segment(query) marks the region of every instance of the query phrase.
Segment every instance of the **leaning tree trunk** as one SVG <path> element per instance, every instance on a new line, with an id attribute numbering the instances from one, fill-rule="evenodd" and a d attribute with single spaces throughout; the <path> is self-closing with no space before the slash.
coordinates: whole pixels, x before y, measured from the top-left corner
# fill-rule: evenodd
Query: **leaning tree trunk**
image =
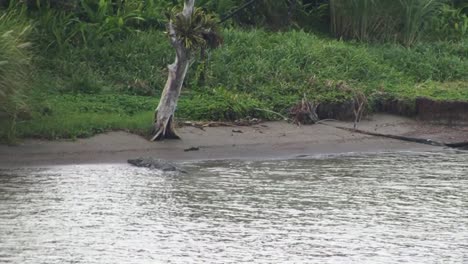
<path id="1" fill-rule="evenodd" d="M 176 133 L 174 127 L 174 113 L 176 109 L 177 103 L 185 77 L 189 66 L 190 56 L 190 51 L 184 46 L 182 42 L 177 36 L 176 30 L 174 27 L 172 19 L 169 23 L 168 28 L 171 44 L 176 51 L 176 58 L 174 63 L 168 66 L 169 73 L 159 104 L 155 112 L 155 118 L 153 132 L 152 141 L 166 139 L 178 139 L 179 137 Z M 183 15 L 186 19 L 190 19 L 193 13 L 195 0 L 185 0 L 183 12 L 179 15 Z"/>

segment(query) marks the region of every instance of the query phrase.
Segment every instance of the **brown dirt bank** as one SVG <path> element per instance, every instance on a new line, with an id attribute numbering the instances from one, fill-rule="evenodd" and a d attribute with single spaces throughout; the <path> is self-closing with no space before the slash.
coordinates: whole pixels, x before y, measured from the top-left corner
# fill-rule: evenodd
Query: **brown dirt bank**
<path id="1" fill-rule="evenodd" d="M 374 111 L 378 113 L 383 113 L 415 118 L 419 120 L 436 124 L 447 125 L 468 125 L 468 101 L 437 101 L 427 98 L 421 97 L 412 100 L 408 99 L 391 99 L 393 98 L 380 99 L 373 102 Z M 317 110 L 318 117 L 321 119 L 354 120 L 354 116 L 353 112 L 354 104 L 352 101 L 341 103 L 326 103 L 320 104 Z"/>
<path id="2" fill-rule="evenodd" d="M 245 159 L 266 159 L 302 157 L 306 155 L 337 154 L 355 152 L 376 152 L 412 150 L 417 151 L 436 150 L 441 148 L 432 146 L 377 137 L 350 132 L 335 128 L 328 125 L 335 125 L 352 127 L 352 123 L 342 122 L 334 122 L 327 125 L 297 126 L 283 122 L 271 122 L 247 127 L 214 127 L 203 130 L 192 127 L 184 127 L 178 130 L 184 140 L 177 140 L 152 143 L 139 136 L 122 132 L 115 132 L 103 134 L 87 139 L 82 139 L 75 141 L 51 141 L 27 140 L 18 146 L 0 146 L 0 167 L 12 167 L 50 165 L 100 163 L 121 163 L 132 157 L 147 156 L 171 160 Z M 367 131 L 434 139 L 445 143 L 468 141 L 468 126 L 450 127 L 424 124 L 411 119 L 387 115 L 375 115 L 370 119 L 362 121 L 359 128 Z M 193 147 L 200 148 L 196 151 L 184 151 Z"/>
<path id="3" fill-rule="evenodd" d="M 436 101 L 431 99 L 420 97 L 413 101 L 411 100 L 390 99 L 381 101 L 377 103 L 376 110 L 380 112 L 410 117 L 414 117 L 419 120 L 437 124 L 452 125 L 468 125 L 468 101 Z"/>

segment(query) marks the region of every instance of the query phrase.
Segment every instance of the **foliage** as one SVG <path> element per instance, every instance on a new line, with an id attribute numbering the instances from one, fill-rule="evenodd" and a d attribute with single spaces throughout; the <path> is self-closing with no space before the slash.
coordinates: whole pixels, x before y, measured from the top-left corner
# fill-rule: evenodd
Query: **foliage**
<path id="1" fill-rule="evenodd" d="M 174 9 L 171 15 L 170 20 L 172 21 L 177 37 L 186 48 L 192 50 L 204 49 L 209 48 L 214 49 L 221 45 L 222 41 L 221 35 L 219 31 L 218 22 L 215 16 L 207 13 L 200 8 L 195 8 L 191 17 L 187 19 L 180 11 L 181 10 Z"/>
<path id="2" fill-rule="evenodd" d="M 429 23 L 429 19 L 432 15 L 436 14 L 442 3 L 442 0 L 399 0 L 403 8 L 403 16 L 401 19 L 403 22 L 403 29 L 401 33 L 401 40 L 406 46 L 410 46 L 418 41 L 422 34 L 427 28 Z"/>
<path id="3" fill-rule="evenodd" d="M 30 45 L 25 39 L 29 31 L 30 27 L 26 24 L 16 21 L 16 14 L 11 13 L 0 15 L 0 117 L 6 114 L 10 122 L 8 138 L 14 137 L 14 128 L 18 114 L 27 112 L 27 108 L 25 91 L 29 85 L 30 63 L 31 57 L 27 50 Z"/>
<path id="4" fill-rule="evenodd" d="M 52 139 L 63 138 L 73 138 L 90 136 L 94 134 L 117 129 L 124 129 L 135 132 L 141 132 L 146 130 L 152 118 L 151 109 L 156 102 L 156 98 L 120 95 L 115 94 L 91 95 L 71 94 L 57 95 L 35 94 L 32 100 L 33 115 L 31 121 L 26 121 L 18 122 L 17 127 L 17 131 L 18 137 L 32 137 Z M 5 138 L 5 132 L 3 124 L 0 127 L 0 139 Z"/>
<path id="5" fill-rule="evenodd" d="M 359 90 L 370 96 L 378 92 L 400 99 L 405 98 L 410 102 L 420 95 L 439 100 L 468 100 L 468 90 L 466 84 L 468 80 L 468 43 L 462 42 L 453 43 L 441 42 L 416 44 L 410 49 L 394 44 L 366 44 L 345 42 L 321 37 L 300 31 L 273 33 L 260 30 L 246 31 L 230 29 L 224 30 L 225 42 L 223 49 L 212 51 L 207 65 L 204 85 L 197 87 L 197 74 L 191 73 L 176 113 L 177 118 L 195 120 L 233 120 L 248 117 L 258 117 L 269 120 L 277 117 L 257 109 L 266 109 L 285 114 L 289 108 L 306 94 L 307 98 L 316 101 L 342 102 L 348 100 L 352 94 L 342 90 L 338 84 L 344 81 L 353 89 Z M 32 117 L 17 124 L 18 137 L 70 138 L 87 136 L 109 130 L 122 129 L 141 133 L 146 132 L 151 121 L 158 98 L 138 95 L 159 95 L 164 85 L 167 73 L 165 67 L 173 58 L 173 50 L 169 45 L 163 32 L 153 31 L 134 33 L 118 42 L 95 48 L 77 47 L 61 53 L 38 57 L 35 61 L 38 71 L 34 88 L 34 98 L 30 100 Z M 8 131 L 2 124 L 0 131 L 0 138 L 5 138 Z"/>
<path id="6" fill-rule="evenodd" d="M 26 21 L 32 18 L 34 22 L 34 33 L 32 37 L 35 41 L 48 49 L 52 49 L 62 51 L 67 48 L 78 46 L 82 46 L 93 47 L 97 45 L 101 45 L 107 41 L 113 41 L 131 32 L 136 31 L 135 26 L 144 19 L 138 15 L 141 13 L 137 6 L 133 9 L 127 9 L 120 5 L 116 7 L 113 3 L 115 1 L 103 0 L 96 1 L 92 0 L 82 0 L 76 3 L 76 8 L 52 8 L 48 1 L 38 1 L 34 8 L 30 8 L 28 2 L 24 3 L 20 2 L 10 6 L 8 10 L 13 13 L 21 9 L 21 19 Z M 60 5 L 63 2 L 57 1 L 55 5 L 62 6 L 67 4 Z"/>
<path id="7" fill-rule="evenodd" d="M 100 0 L 97 6 L 93 8 L 89 1 L 81 1 L 81 8 L 83 11 L 82 16 L 85 18 L 78 19 L 77 28 L 85 45 L 89 45 L 94 43 L 98 43 L 98 39 L 107 39 L 112 41 L 120 35 L 132 31 L 131 23 L 143 20 L 139 15 L 139 12 L 135 10 L 128 10 L 119 6 L 115 8 L 111 1 L 104 0 Z"/>
<path id="8" fill-rule="evenodd" d="M 317 32 L 329 31 L 339 38 L 356 39 L 363 41 L 397 41 L 409 46 L 428 34 L 440 36 L 441 39 L 453 39 L 459 40 L 466 36 L 466 17 L 468 10 L 461 2 L 455 5 L 444 4 L 449 0 L 251 0 L 197 0 L 199 7 L 196 16 L 202 18 L 201 14 L 215 13 L 222 18 L 234 12 L 235 14 L 224 24 L 245 27 L 265 28 L 276 30 L 281 30 L 294 28 Z M 133 32 L 143 30 L 163 29 L 168 20 L 164 15 L 182 1 L 166 0 L 80 0 L 73 1 L 45 0 L 37 1 L 41 5 L 34 5 L 37 0 L 30 0 L 23 4 L 14 1 L 11 9 L 28 6 L 28 17 L 36 20 L 37 39 L 42 42 L 47 42 L 45 46 L 62 50 L 68 46 L 82 45 L 91 47 L 104 44 L 108 41 L 116 41 Z M 214 26 L 215 17 L 205 16 L 210 27 Z"/>
<path id="9" fill-rule="evenodd" d="M 226 39 L 225 47 L 221 50 L 214 52 L 207 72 L 206 85 L 211 87 L 221 85 L 234 89 L 251 93 L 266 101 L 273 95 L 288 97 L 293 95 L 299 96 L 306 92 L 315 93 L 314 87 L 328 80 L 341 80 L 366 90 L 376 89 L 383 85 L 387 89 L 398 87 L 409 89 L 414 83 L 435 80 L 442 82 L 456 80 L 467 80 L 468 76 L 467 48 L 466 44 L 448 44 L 444 43 L 420 44 L 409 49 L 396 45 L 369 45 L 330 40 L 321 38 L 302 32 L 269 33 L 262 31 L 230 31 L 225 33 Z"/>
<path id="10" fill-rule="evenodd" d="M 407 46 L 414 44 L 428 28 L 429 22 L 431 17 L 436 14 L 444 0 L 384 0 L 380 1 L 372 0 L 330 0 L 331 10 L 331 25 L 332 31 L 337 37 L 352 38 L 362 41 L 378 40 L 385 41 L 398 41 Z"/>
<path id="11" fill-rule="evenodd" d="M 311 79 L 323 84 L 326 80 L 341 80 L 364 89 L 374 89 L 383 85 L 388 89 L 401 86 L 406 88 L 417 83 L 429 81 L 447 82 L 468 79 L 468 43 L 464 42 L 455 43 L 437 42 L 428 44 L 420 43 L 409 49 L 393 44 L 369 44 L 351 43 L 318 37 L 315 35 L 299 31 L 272 33 L 260 30 L 254 31 L 224 30 L 225 42 L 223 49 L 213 51 L 205 68 L 206 73 L 203 86 L 197 86 L 199 75 L 194 71 L 189 73 L 187 85 L 188 89 L 203 92 L 214 87 L 224 87 L 229 90 L 248 93 L 264 101 L 278 101 L 279 97 L 288 102 L 293 101 L 311 87 Z M 132 94 L 149 95 L 159 94 L 166 80 L 167 70 L 165 66 L 172 61 L 173 51 L 167 42 L 164 33 L 157 31 L 149 31 L 136 34 L 105 46 L 92 49 L 82 48 L 75 48 L 63 54 L 38 58 L 37 65 L 48 75 L 53 77 L 43 78 L 51 81 L 49 86 L 52 91 L 73 92 L 68 85 L 74 78 L 88 79 L 101 86 L 104 91 Z"/>
<path id="12" fill-rule="evenodd" d="M 181 100 L 177 114 L 182 117 L 194 120 L 235 120 L 248 117 L 264 117 L 264 114 L 255 109 L 264 107 L 264 104 L 260 102 L 261 101 L 246 93 L 236 92 L 222 87 L 218 87 L 201 93 L 197 93 L 190 98 L 190 100 Z"/>
<path id="13" fill-rule="evenodd" d="M 336 9 L 342 0 L 329 1 L 323 0 L 294 1 L 257 0 L 254 4 L 233 16 L 224 30 L 219 29 L 225 37 L 224 48 L 204 54 L 206 60 L 197 60 L 193 66 L 198 70 L 190 72 L 176 115 L 181 119 L 232 120 L 248 117 L 277 118 L 260 109 L 266 109 L 285 114 L 291 106 L 305 95 L 312 100 L 324 102 L 344 102 L 353 95 L 341 89 L 339 84 L 345 82 L 355 91 L 361 91 L 367 95 L 382 94 L 411 102 L 419 95 L 439 100 L 468 100 L 468 44 L 464 27 L 467 11 L 461 6 L 443 6 L 440 10 L 438 1 L 423 0 L 393 1 L 351 0 L 341 3 L 357 5 Z M 59 0 L 54 0 L 55 5 L 25 6 L 12 6 L 6 11 L 0 11 L 0 107 L 6 108 L 10 119 L 0 112 L 0 139 L 8 138 L 15 127 L 19 137 L 74 138 L 116 129 L 125 129 L 138 132 L 147 131 L 158 98 L 148 97 L 160 94 L 167 77 L 166 65 L 173 61 L 174 54 L 161 27 L 167 19 L 163 18 L 164 12 L 174 5 L 173 0 L 145 0 L 108 1 L 80 0 L 72 7 L 61 6 Z M 199 0 L 200 6 L 190 21 L 183 21 L 173 17 L 186 46 L 193 49 L 214 47 L 220 44 L 216 17 L 205 14 L 215 10 L 219 15 L 228 14 L 247 2 L 239 0 Z M 365 42 L 337 40 L 305 32 L 326 26 L 330 8 L 335 22 L 344 30 L 337 36 L 361 40 Z M 427 33 L 442 41 L 427 42 Z M 29 108 L 31 114 L 12 122 Z M 415 9 L 423 2 L 432 4 L 425 9 Z M 365 44 L 374 40 L 389 41 L 384 44 Z M 397 45 L 394 41 L 405 43 L 410 48 Z M 267 29 L 244 29 L 247 27 L 266 27 Z M 30 41 L 34 43 L 33 49 L 26 49 Z M 291 30 L 271 33 L 271 29 Z"/>
<path id="14" fill-rule="evenodd" d="M 233 24 L 250 27 L 263 27 L 275 30 L 291 28 L 303 28 L 318 31 L 322 31 L 326 26 L 329 16 L 327 0 L 255 0 L 251 1 L 237 0 L 200 0 L 200 5 L 204 8 L 217 13 L 221 16 L 227 16 L 242 7 L 246 7 L 234 14 L 230 20 Z M 246 6 L 243 4 L 250 4 Z"/>
<path id="15" fill-rule="evenodd" d="M 42 69 L 40 78 L 43 85 L 41 89 L 53 93 L 95 93 L 97 87 L 104 92 L 113 92 L 134 95 L 156 95 L 160 93 L 167 77 L 167 66 L 173 59 L 173 51 L 164 33 L 159 31 L 148 31 L 133 34 L 123 38 L 119 41 L 108 43 L 107 45 L 93 48 L 81 47 L 76 47 L 57 54 L 47 53 L 47 56 L 38 56 L 34 62 Z M 80 87 L 79 81 L 85 82 L 85 88 Z"/>
<path id="16" fill-rule="evenodd" d="M 135 12 L 139 12 L 140 18 L 144 18 L 137 23 L 137 28 L 142 30 L 153 29 L 164 29 L 167 21 L 165 21 L 164 13 L 166 12 L 175 6 L 174 1 L 162 0 L 147 0 L 143 1 L 128 1 L 127 5 L 127 9 L 131 9 L 138 10 Z"/>
<path id="17" fill-rule="evenodd" d="M 456 8 L 451 5 L 445 4 L 441 9 L 438 15 L 434 17 L 433 22 L 433 33 L 438 39 L 451 40 L 462 40 L 468 37 L 468 4 L 464 7 Z"/>
<path id="18" fill-rule="evenodd" d="M 154 109 L 153 108 L 159 98 L 116 94 L 101 94 L 97 95 L 79 94 L 48 95 L 39 94 L 36 95 L 32 120 L 17 123 L 18 137 L 30 137 L 51 139 L 88 137 L 94 134 L 114 130 L 125 130 L 137 133 L 144 134 L 149 130 Z M 188 94 L 179 101 L 178 117 L 182 119 L 195 120 L 233 120 L 247 116 L 256 117 L 267 117 L 264 113 L 254 110 L 262 104 L 245 94 L 235 94 L 222 88 L 212 90 L 209 94 Z M 4 121 L 0 120 L 0 139 L 5 139 L 7 131 L 3 125 Z"/>

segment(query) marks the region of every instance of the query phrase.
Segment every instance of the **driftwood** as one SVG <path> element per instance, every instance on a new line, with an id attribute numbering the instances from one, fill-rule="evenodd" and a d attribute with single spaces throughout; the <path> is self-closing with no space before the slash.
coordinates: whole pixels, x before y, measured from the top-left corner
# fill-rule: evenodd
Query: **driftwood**
<path id="1" fill-rule="evenodd" d="M 451 143 L 445 143 L 428 139 L 415 138 L 411 137 L 402 136 L 387 134 L 383 134 L 370 132 L 357 129 L 352 129 L 343 127 L 339 127 L 333 126 L 337 128 L 363 134 L 381 137 L 389 138 L 394 139 L 411 142 L 429 145 L 446 147 L 463 150 L 468 150 L 468 143 L 467 141 L 463 142 Z"/>
<path id="2" fill-rule="evenodd" d="M 327 124 L 324 122 L 334 121 L 338 121 L 334 119 L 322 119 L 324 120 L 319 120 L 314 124 L 321 124 L 333 127 L 339 129 L 366 135 L 388 138 L 410 142 L 429 145 L 436 146 L 448 147 L 453 148 L 464 150 L 468 150 L 468 141 L 463 142 L 451 143 L 445 143 L 436 141 L 429 139 L 425 139 L 410 137 L 387 134 L 378 133 L 361 130 L 360 129 L 337 126 Z M 206 127 L 227 127 L 244 126 L 248 126 L 255 125 L 261 123 L 261 120 L 257 119 L 251 120 L 240 120 L 233 122 L 199 122 L 187 121 L 179 122 L 177 126 L 191 126 L 200 129 L 204 131 Z"/>
<path id="3" fill-rule="evenodd" d="M 289 121 L 290 119 L 287 117 L 277 112 L 271 110 L 258 108 L 254 108 L 254 110 L 261 111 L 274 114 L 280 117 L 285 121 Z"/>
<path id="4" fill-rule="evenodd" d="M 210 127 L 227 127 L 236 126 L 232 123 L 228 122 L 215 122 L 191 121 L 179 121 L 178 124 L 179 128 L 180 127 L 188 126 L 197 128 L 201 130 L 205 130 L 205 128 Z"/>
<path id="5" fill-rule="evenodd" d="M 212 127 L 227 127 L 246 126 L 250 126 L 259 124 L 263 121 L 262 120 L 255 118 L 251 119 L 241 119 L 230 122 L 204 121 L 179 121 L 178 124 L 179 127 L 189 126 L 197 128 L 202 130 L 206 130 L 203 128 Z"/>
<path id="6" fill-rule="evenodd" d="M 189 147 L 191 148 L 184 149 L 184 152 L 199 151 L 200 149 L 200 147 Z"/>
<path id="7" fill-rule="evenodd" d="M 429 145 L 436 146 L 454 147 L 454 146 L 458 144 L 448 144 L 441 142 L 436 141 L 429 139 L 425 139 L 417 138 L 402 136 L 387 134 L 378 133 L 361 130 L 352 128 L 337 126 L 330 125 L 328 124 L 323 124 L 325 125 L 333 127 L 339 129 L 357 133 L 362 134 L 380 137 L 395 139 L 410 142 Z M 468 142 L 466 142 L 461 144 L 466 144 L 466 146 L 468 146 Z"/>

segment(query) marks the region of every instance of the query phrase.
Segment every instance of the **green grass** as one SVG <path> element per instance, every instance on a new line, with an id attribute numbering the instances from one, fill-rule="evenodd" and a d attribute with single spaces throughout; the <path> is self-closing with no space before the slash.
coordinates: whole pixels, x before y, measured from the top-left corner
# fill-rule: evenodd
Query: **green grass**
<path id="1" fill-rule="evenodd" d="M 151 105 L 154 105 L 156 99 L 121 95 L 41 95 L 37 95 L 31 103 L 34 107 L 31 117 L 26 120 L 16 122 L 17 137 L 27 137 L 53 139 L 62 138 L 73 138 L 86 137 L 95 134 L 107 131 L 121 129 L 140 133 L 145 131 L 150 127 L 151 121 Z M 0 129 L 0 138 L 4 138 L 5 130 Z M 2 128 L 7 127 L 2 124 Z"/>
<path id="2" fill-rule="evenodd" d="M 342 80 L 354 89 L 362 90 L 369 96 L 376 92 L 384 92 L 393 97 L 412 100 L 419 96 L 424 96 L 438 100 L 459 100 L 468 101 L 468 43 L 464 41 L 456 43 L 442 42 L 418 44 L 411 48 L 390 44 L 366 44 L 334 40 L 299 31 L 272 33 L 260 30 L 241 31 L 232 29 L 224 31 L 225 43 L 220 49 L 210 53 L 208 62 L 204 64 L 198 60 L 191 67 L 176 114 L 177 118 L 195 120 L 233 120 L 249 116 L 272 120 L 276 117 L 256 109 L 261 108 L 284 113 L 305 94 L 310 99 L 320 101 L 344 101 L 351 97 L 350 93 L 339 89 L 335 84 Z M 52 139 L 85 137 L 108 130 L 127 130 L 144 134 L 150 127 L 159 96 L 167 77 L 166 65 L 173 62 L 174 55 L 166 37 L 161 31 L 146 31 L 128 35 L 120 41 L 109 42 L 104 45 L 91 48 L 83 47 L 68 48 L 59 52 L 45 51 L 36 46 L 34 85 L 29 102 L 32 115 L 19 121 L 16 126 L 17 137 L 35 137 Z M 5 139 L 8 131 L 5 120 L 0 127 L 0 138 Z"/>
<path id="3" fill-rule="evenodd" d="M 153 117 L 159 98 L 153 97 L 118 94 L 64 94 L 48 95 L 42 94 L 37 96 L 30 102 L 34 107 L 32 116 L 16 123 L 16 136 L 20 138 L 39 138 L 50 139 L 87 137 L 99 133 L 116 130 L 124 130 L 144 135 L 150 131 Z M 254 110 L 263 106 L 261 102 L 244 94 L 234 94 L 218 87 L 206 93 L 185 93 L 179 102 L 177 114 L 178 119 L 197 120 L 234 120 L 248 116 L 254 117 L 271 118 L 267 114 Z M 8 121 L 4 120 L 0 125 L 0 139 L 6 139 L 9 126 Z"/>
<path id="4" fill-rule="evenodd" d="M 198 74 L 203 67 L 198 61 L 190 69 L 185 88 L 202 90 L 222 86 L 231 91 L 246 92 L 256 95 L 270 94 L 293 95 L 311 89 L 310 80 L 314 75 L 317 80 L 343 80 L 354 84 L 360 88 L 374 89 L 374 87 L 384 85 L 386 89 L 391 90 L 396 87 L 408 86 L 408 90 L 417 83 L 429 81 L 447 82 L 468 79 L 468 46 L 468 42 L 421 44 L 409 49 L 396 45 L 370 45 L 332 40 L 301 32 L 271 33 L 256 30 L 250 31 L 226 30 L 224 34 L 226 43 L 221 49 L 213 52 L 208 63 L 205 80 L 201 81 Z M 130 36 L 124 40 L 93 48 L 75 48 L 57 56 L 50 57 L 46 54 L 38 59 L 37 63 L 41 69 L 41 75 L 47 79 L 49 90 L 64 92 L 95 92 L 94 86 L 99 86 L 106 92 L 111 92 L 146 95 L 159 95 L 167 77 L 166 65 L 172 62 L 174 55 L 164 34 L 158 31 L 152 31 Z M 86 84 L 82 89 L 76 89 L 76 80 Z"/>

